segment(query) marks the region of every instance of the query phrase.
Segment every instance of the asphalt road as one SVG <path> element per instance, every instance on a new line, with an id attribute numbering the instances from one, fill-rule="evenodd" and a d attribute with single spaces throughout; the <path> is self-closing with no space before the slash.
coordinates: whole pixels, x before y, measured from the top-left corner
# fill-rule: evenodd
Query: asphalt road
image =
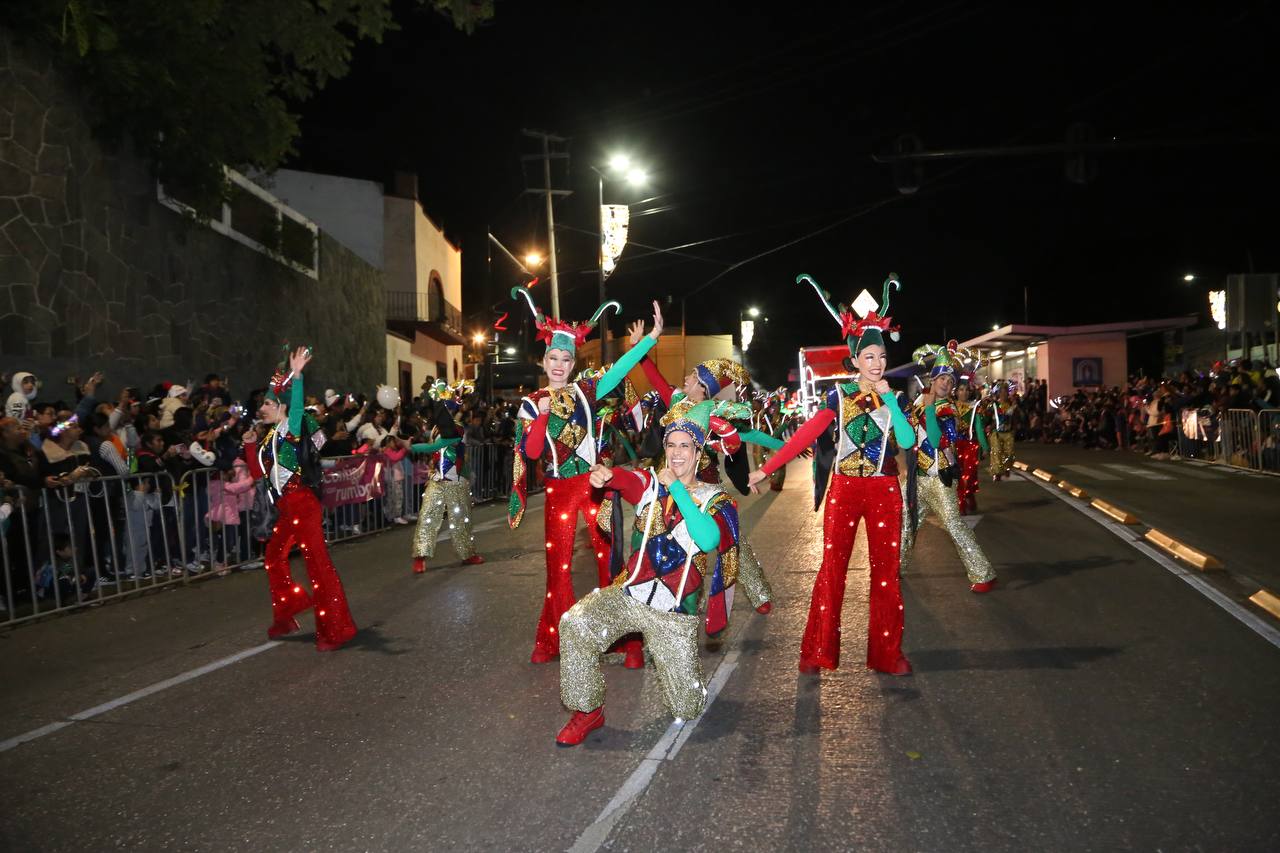
<path id="1" fill-rule="evenodd" d="M 860 667 L 865 632 L 865 550 L 855 552 L 846 608 L 844 669 L 815 678 L 796 673 L 797 650 L 822 539 L 802 465 L 793 465 L 785 492 L 744 500 L 744 520 L 778 597 L 773 615 L 758 616 L 739 598 L 729 640 L 703 656 L 715 697 L 706 714 L 683 729 L 670 729 L 651 667 L 639 673 L 608 665 L 607 725 L 576 750 L 556 749 L 552 738 L 568 716 L 558 701 L 558 666 L 527 663 L 543 589 L 540 503 L 513 534 L 491 506 L 478 512 L 484 566 L 460 567 L 445 546 L 425 576 L 409 573 L 407 529 L 333 549 L 362 632 L 349 649 L 318 655 L 305 634 L 0 752 L 0 848 L 7 850 L 942 850 L 1272 850 L 1280 848 L 1280 747 L 1273 716 L 1280 693 L 1280 650 L 1158 564 L 1032 481 L 983 485 L 977 534 L 1002 582 L 989 596 L 971 595 L 955 552 L 939 527 L 925 527 L 904 577 L 910 679 L 876 675 Z M 266 578 L 254 571 L 128 601 L 0 634 L 0 739 L 13 737 L 266 643 Z M 583 549 L 576 565 L 581 593 L 594 577 Z"/>

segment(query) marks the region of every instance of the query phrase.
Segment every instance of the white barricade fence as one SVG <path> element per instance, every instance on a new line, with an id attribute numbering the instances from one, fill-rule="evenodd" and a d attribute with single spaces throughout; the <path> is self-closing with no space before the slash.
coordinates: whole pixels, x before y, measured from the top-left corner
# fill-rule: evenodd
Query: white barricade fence
<path id="1" fill-rule="evenodd" d="M 1221 462 L 1234 466 L 1254 470 L 1261 470 L 1261 443 L 1258 414 L 1250 409 L 1230 409 L 1221 416 L 1219 425 Z"/>

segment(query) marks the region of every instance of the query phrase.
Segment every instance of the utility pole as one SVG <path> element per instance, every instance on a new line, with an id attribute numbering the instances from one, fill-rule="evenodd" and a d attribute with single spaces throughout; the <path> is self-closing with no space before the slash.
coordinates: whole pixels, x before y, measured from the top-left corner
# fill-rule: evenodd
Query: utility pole
<path id="1" fill-rule="evenodd" d="M 521 155 L 522 162 L 542 160 L 543 186 L 536 188 L 528 188 L 525 192 L 536 192 L 544 195 L 548 233 L 548 254 L 552 309 L 552 317 L 558 320 L 560 316 L 558 286 L 558 279 L 553 206 L 553 196 L 570 196 L 571 191 L 553 189 L 551 179 L 551 159 L 569 159 L 567 151 L 551 151 L 551 142 L 562 144 L 567 143 L 568 139 L 544 132 L 522 129 L 523 136 L 541 140 L 541 154 L 529 155 Z"/>

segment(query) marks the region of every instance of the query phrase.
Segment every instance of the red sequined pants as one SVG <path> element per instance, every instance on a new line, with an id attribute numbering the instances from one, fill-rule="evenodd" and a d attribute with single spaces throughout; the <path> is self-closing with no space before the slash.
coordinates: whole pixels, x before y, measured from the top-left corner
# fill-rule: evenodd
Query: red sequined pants
<path id="1" fill-rule="evenodd" d="M 974 441 L 961 439 L 956 442 L 958 460 L 960 468 L 960 476 L 956 489 L 958 508 L 963 512 L 969 510 L 972 503 L 972 508 L 976 510 L 976 494 L 979 490 L 979 457 L 980 445 Z"/>
<path id="2" fill-rule="evenodd" d="M 892 671 L 902 657 L 901 648 L 904 621 L 899 581 L 899 559 L 902 501 L 897 478 L 893 476 L 856 477 L 833 474 L 825 499 L 823 560 L 814 584 L 809 614 L 801 648 L 801 663 L 835 670 L 839 665 L 841 612 L 847 572 L 859 520 L 865 519 L 870 555 L 869 632 L 867 646 L 867 667 L 882 671 Z"/>
<path id="3" fill-rule="evenodd" d="M 535 634 L 535 651 L 551 655 L 559 654 L 558 626 L 562 615 L 575 603 L 571 573 L 575 537 L 579 512 L 585 519 L 595 554 L 598 573 L 598 587 L 606 587 L 610 584 L 609 563 L 610 551 L 608 542 L 596 523 L 602 491 L 592 490 L 588 473 L 570 478 L 547 480 L 545 508 L 546 589 L 542 612 Z"/>
<path id="4" fill-rule="evenodd" d="M 322 507 L 314 493 L 308 488 L 298 485 L 295 477 L 277 502 L 279 515 L 266 549 L 265 566 L 272 598 L 274 623 L 279 626 L 286 626 L 293 617 L 314 605 L 317 643 L 340 644 L 350 640 L 358 630 L 351 615 L 341 582 L 327 550 L 322 529 Z M 288 555 L 294 544 L 300 547 L 313 593 L 292 579 Z"/>

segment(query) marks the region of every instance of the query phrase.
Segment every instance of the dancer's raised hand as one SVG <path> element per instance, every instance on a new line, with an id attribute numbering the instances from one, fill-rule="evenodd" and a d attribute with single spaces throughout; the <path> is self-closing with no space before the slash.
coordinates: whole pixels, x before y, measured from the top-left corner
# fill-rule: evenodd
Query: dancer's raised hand
<path id="1" fill-rule="evenodd" d="M 663 318 L 658 300 L 653 300 L 653 307 L 654 311 L 653 318 L 654 327 L 649 334 L 655 341 L 659 339 L 662 333 L 664 326 Z"/>
<path id="2" fill-rule="evenodd" d="M 301 374 L 306 365 L 312 358 L 312 353 L 310 347 L 299 347 L 294 350 L 290 357 L 290 368 L 292 373 L 297 374 Z"/>
<path id="3" fill-rule="evenodd" d="M 644 322 L 638 319 L 628 326 L 629 334 L 629 343 L 632 348 L 638 344 L 644 335 Z"/>

